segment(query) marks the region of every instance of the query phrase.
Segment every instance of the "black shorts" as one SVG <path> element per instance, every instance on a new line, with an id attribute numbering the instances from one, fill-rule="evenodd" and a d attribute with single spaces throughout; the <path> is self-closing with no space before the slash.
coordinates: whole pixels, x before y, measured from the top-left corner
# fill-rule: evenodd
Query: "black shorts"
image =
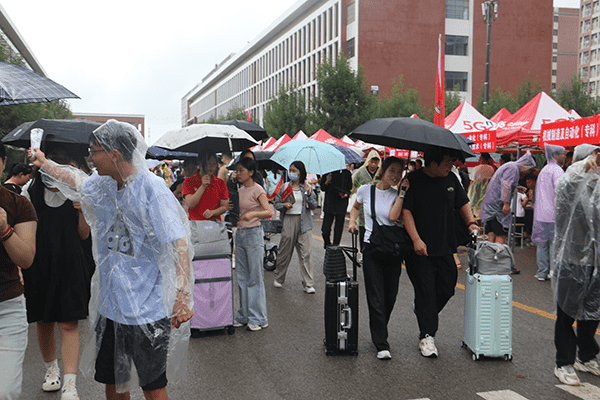
<path id="1" fill-rule="evenodd" d="M 498 236 L 507 236 L 508 233 L 499 221 L 495 218 L 492 219 L 487 221 L 486 220 L 485 227 L 486 232 L 491 232 Z"/>
<path id="2" fill-rule="evenodd" d="M 130 378 L 129 374 L 132 358 L 136 368 L 142 390 L 152 390 L 164 388 L 167 384 L 166 368 L 171 322 L 168 317 L 155 322 L 143 325 L 133 325 L 115 324 L 111 320 L 101 316 L 96 328 L 97 338 L 102 334 L 102 340 L 95 364 L 95 381 L 106 384 L 122 384 L 128 382 Z M 120 342 L 119 351 L 126 353 L 121 355 L 125 361 L 126 366 L 120 366 L 117 374 L 115 370 L 115 328 Z M 103 334 L 102 332 L 103 321 L 107 321 Z"/>

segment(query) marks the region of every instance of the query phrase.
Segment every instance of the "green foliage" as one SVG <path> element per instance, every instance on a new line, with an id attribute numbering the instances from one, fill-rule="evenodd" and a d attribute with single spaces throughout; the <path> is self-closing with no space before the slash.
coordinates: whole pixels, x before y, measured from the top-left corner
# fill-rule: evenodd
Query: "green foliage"
<path id="1" fill-rule="evenodd" d="M 421 105 L 418 91 L 411 85 L 408 89 L 404 84 L 404 80 L 402 76 L 394 80 L 394 84 L 391 89 L 391 95 L 388 97 L 382 96 L 376 101 L 372 117 L 375 118 L 402 117 L 409 117 L 413 114 L 416 114 L 422 117 L 424 113 L 423 107 Z"/>
<path id="2" fill-rule="evenodd" d="M 308 116 L 306 108 L 306 97 L 294 86 L 287 88 L 280 86 L 278 97 L 272 98 L 266 107 L 264 118 L 264 128 L 271 137 L 279 138 L 286 133 L 292 137 L 300 130 L 307 131 Z"/>
<path id="3" fill-rule="evenodd" d="M 247 111 L 240 107 L 236 106 L 228 111 L 226 115 L 220 114 L 218 118 L 211 115 L 208 119 L 200 121 L 200 123 L 215 124 L 221 121 L 225 121 L 234 119 L 241 120 L 247 120 Z"/>
<path id="4" fill-rule="evenodd" d="M 557 93 L 557 102 L 568 111 L 572 109 L 576 110 L 581 117 L 585 117 L 594 115 L 598 113 L 600 108 L 600 104 L 599 100 L 590 96 L 579 74 L 574 74 L 571 80 L 570 85 L 563 83 Z"/>
<path id="5" fill-rule="evenodd" d="M 504 91 L 499 87 L 492 88 L 489 99 L 488 104 L 484 106 L 483 101 L 484 94 L 482 85 L 482 88 L 479 94 L 476 106 L 477 110 L 488 119 L 490 118 L 503 108 L 505 108 L 512 113 L 516 112 L 519 108 L 515 94 L 509 91 Z"/>
<path id="6" fill-rule="evenodd" d="M 459 106 L 463 101 L 459 94 L 460 90 L 460 85 L 456 84 L 452 91 L 446 91 L 445 94 L 444 106 L 445 116 L 447 116 Z M 433 116 L 433 107 L 431 113 Z"/>
<path id="7" fill-rule="evenodd" d="M 517 93 L 516 100 L 519 108 L 520 108 L 537 95 L 544 90 L 543 86 L 537 77 L 536 78 L 535 82 L 531 82 L 531 72 L 529 72 L 527 78 L 523 80 L 521 86 L 517 88 Z"/>
<path id="8" fill-rule="evenodd" d="M 311 124 L 314 131 L 320 128 L 324 129 L 332 135 L 339 138 L 348 133 L 358 126 L 370 119 L 375 101 L 368 91 L 366 81 L 362 72 L 362 67 L 359 67 L 358 74 L 351 70 L 348 59 L 341 53 L 335 60 L 329 60 L 318 66 L 317 73 L 318 88 L 319 92 L 312 102 L 312 113 Z"/>

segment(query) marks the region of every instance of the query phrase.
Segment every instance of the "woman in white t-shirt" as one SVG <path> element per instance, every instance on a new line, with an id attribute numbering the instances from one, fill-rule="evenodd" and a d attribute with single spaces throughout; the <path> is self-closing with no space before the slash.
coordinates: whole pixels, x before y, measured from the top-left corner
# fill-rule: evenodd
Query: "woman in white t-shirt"
<path id="1" fill-rule="evenodd" d="M 238 182 L 242 185 L 238 192 L 239 196 L 240 218 L 237 224 L 235 240 L 236 245 L 235 270 L 240 293 L 240 306 L 234 324 L 237 328 L 247 324 L 250 331 L 258 331 L 268 326 L 266 298 L 263 267 L 264 243 L 264 234 L 259 220 L 271 217 L 271 211 L 264 189 L 254 181 L 253 176 L 256 172 L 256 162 L 250 158 L 242 158 L 239 162 L 236 169 Z"/>
<path id="2" fill-rule="evenodd" d="M 355 202 L 350 214 L 349 232 L 358 231 L 356 220 L 362 206 L 364 210 L 365 222 L 365 245 L 363 255 L 363 270 L 369 311 L 370 329 L 373 343 L 377 349 L 377 358 L 384 360 L 391 358 L 390 348 L 387 340 L 388 334 L 387 325 L 395 303 L 398 291 L 401 270 L 402 258 L 391 256 L 379 257 L 375 260 L 371 255 L 370 248 L 370 237 L 373 230 L 373 219 L 371 209 L 371 185 L 363 185 L 358 189 Z M 392 226 L 396 224 L 400 216 L 405 194 L 409 184 L 407 179 L 403 180 L 400 193 L 393 187 L 398 185 L 401 180 L 404 162 L 400 159 L 395 157 L 389 157 L 383 162 L 380 172 L 380 181 L 375 186 L 375 210 L 377 224 Z"/>

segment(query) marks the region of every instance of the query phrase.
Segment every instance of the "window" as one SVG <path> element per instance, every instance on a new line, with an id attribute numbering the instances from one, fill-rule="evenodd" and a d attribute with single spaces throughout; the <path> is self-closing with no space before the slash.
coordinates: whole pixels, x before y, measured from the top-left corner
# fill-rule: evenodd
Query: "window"
<path id="1" fill-rule="evenodd" d="M 555 63 L 557 62 L 557 56 L 553 56 L 552 58 L 552 62 Z"/>
<path id="2" fill-rule="evenodd" d="M 446 89 L 449 90 L 453 90 L 458 84 L 458 90 L 463 92 L 467 91 L 468 72 L 461 72 L 445 71 L 445 75 Z"/>
<path id="3" fill-rule="evenodd" d="M 553 43 L 553 49 L 557 49 L 557 43 Z"/>
<path id="4" fill-rule="evenodd" d="M 347 41 L 347 46 L 348 58 L 351 58 L 355 56 L 355 38 L 353 38 Z"/>
<path id="5" fill-rule="evenodd" d="M 588 67 L 585 67 L 581 69 L 581 78 L 584 80 L 588 79 Z"/>
<path id="6" fill-rule="evenodd" d="M 559 22 L 558 16 L 556 14 L 554 17 L 554 22 Z"/>
<path id="7" fill-rule="evenodd" d="M 347 10 L 347 23 L 348 25 L 354 22 L 355 22 L 355 4 L 357 3 L 352 3 L 348 5 Z"/>
<path id="8" fill-rule="evenodd" d="M 461 36 L 445 35 L 445 55 L 451 55 L 468 56 L 468 36 Z"/>
<path id="9" fill-rule="evenodd" d="M 469 20 L 469 0 L 446 0 L 446 10 L 445 17 L 451 19 L 458 19 Z"/>
<path id="10" fill-rule="evenodd" d="M 580 64 L 588 64 L 589 62 L 589 53 L 587 52 L 582 52 L 584 53 L 580 53 Z"/>
<path id="11" fill-rule="evenodd" d="M 556 76 L 557 71 L 556 70 L 552 70 L 552 76 Z"/>
<path id="12" fill-rule="evenodd" d="M 552 83 L 552 90 L 555 90 L 556 88 L 556 83 Z"/>

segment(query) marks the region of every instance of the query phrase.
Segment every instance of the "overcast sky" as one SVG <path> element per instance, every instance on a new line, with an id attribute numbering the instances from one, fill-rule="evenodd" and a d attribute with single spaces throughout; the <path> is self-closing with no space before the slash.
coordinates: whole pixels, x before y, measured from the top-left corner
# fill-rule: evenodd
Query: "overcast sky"
<path id="1" fill-rule="evenodd" d="M 0 0 L 1 4 L 44 69 L 49 77 L 80 96 L 82 100 L 68 100 L 73 112 L 146 115 L 146 140 L 151 144 L 167 131 L 181 126 L 181 99 L 190 90 L 218 63 L 232 53 L 237 52 L 264 30 L 298 0 L 213 0 L 152 2 L 135 0 L 105 0 L 100 2 L 81 0 Z M 556 7 L 579 7 L 579 0 L 553 0 Z"/>

